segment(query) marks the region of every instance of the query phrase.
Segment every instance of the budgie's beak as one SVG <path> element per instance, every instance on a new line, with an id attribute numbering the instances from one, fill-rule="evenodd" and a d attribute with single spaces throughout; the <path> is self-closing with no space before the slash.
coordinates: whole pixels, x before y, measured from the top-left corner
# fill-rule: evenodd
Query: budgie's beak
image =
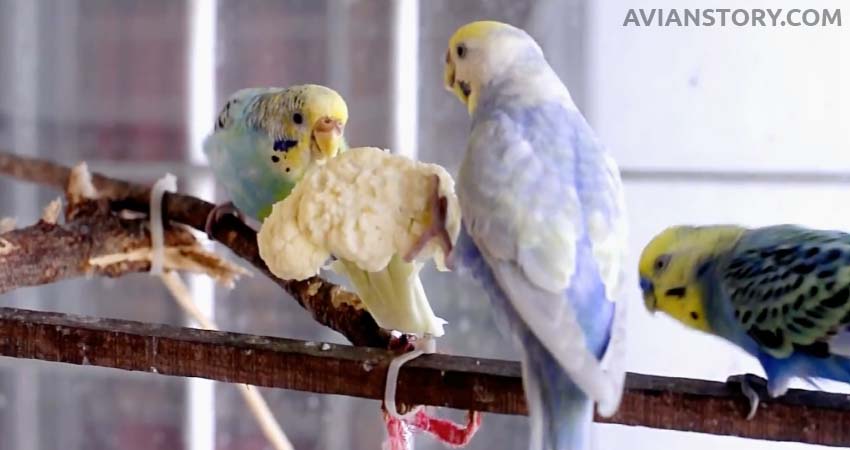
<path id="1" fill-rule="evenodd" d="M 451 59 L 450 53 L 451 52 L 447 51 L 445 59 L 444 74 L 444 85 L 445 89 L 451 92 L 454 92 L 455 84 L 455 67 L 454 63 Z"/>
<path id="2" fill-rule="evenodd" d="M 640 276 L 640 287 L 643 294 L 644 302 L 645 306 L 650 313 L 656 313 L 656 298 L 654 290 L 654 284 L 648 279 Z"/>
<path id="3" fill-rule="evenodd" d="M 444 86 L 448 91 L 453 93 L 463 104 L 467 106 L 468 112 L 472 114 L 476 105 L 476 101 L 473 97 L 471 82 L 457 79 L 457 69 L 455 63 L 451 57 L 451 53 L 447 51 L 444 70 Z"/>
<path id="4" fill-rule="evenodd" d="M 315 142 L 320 154 L 320 159 L 328 159 L 336 156 L 341 145 L 344 126 L 341 121 L 326 116 L 317 120 L 313 127 L 312 138 Z"/>

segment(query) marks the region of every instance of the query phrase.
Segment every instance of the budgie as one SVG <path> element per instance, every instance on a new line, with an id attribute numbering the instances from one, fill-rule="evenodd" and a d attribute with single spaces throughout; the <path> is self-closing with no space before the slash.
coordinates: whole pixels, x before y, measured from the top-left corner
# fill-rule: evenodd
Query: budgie
<path id="1" fill-rule="evenodd" d="M 451 37 L 445 59 L 444 84 L 466 107 L 472 119 L 470 137 L 456 182 L 465 231 L 459 237 L 454 256 L 457 266 L 479 280 L 489 295 L 497 322 L 521 349 L 524 386 L 531 424 L 530 450 L 587 450 L 594 402 L 598 402 L 601 415 L 611 416 L 619 406 L 624 380 L 624 355 L 625 303 L 618 300 L 626 238 L 623 196 L 618 168 L 573 102 L 567 89 L 547 62 L 540 47 L 525 31 L 500 22 L 482 21 L 464 25 Z"/>
<path id="2" fill-rule="evenodd" d="M 726 339 L 758 359 L 768 378 L 768 394 L 774 398 L 787 392 L 789 381 L 796 377 L 807 379 L 818 378 L 850 382 L 850 235 L 837 231 L 814 230 L 791 225 L 782 225 L 751 229 L 738 226 L 679 226 L 668 228 L 652 239 L 643 250 L 639 263 L 640 284 L 647 309 L 652 312 L 660 310 L 688 326 Z M 751 401 L 750 418 L 756 411 L 759 396 L 745 383 L 742 388 Z"/>
<path id="3" fill-rule="evenodd" d="M 223 184 L 231 198 L 231 203 L 219 205 L 208 218 L 206 230 L 209 235 L 213 224 L 226 212 L 241 212 L 260 221 L 268 215 L 274 203 L 286 197 L 298 181 L 312 165 L 321 164 L 346 149 L 343 131 L 348 118 L 347 105 L 341 96 L 332 89 L 318 85 L 307 84 L 281 88 L 271 87 L 242 89 L 230 96 L 217 118 L 213 132 L 205 139 L 204 148 L 217 181 Z"/>

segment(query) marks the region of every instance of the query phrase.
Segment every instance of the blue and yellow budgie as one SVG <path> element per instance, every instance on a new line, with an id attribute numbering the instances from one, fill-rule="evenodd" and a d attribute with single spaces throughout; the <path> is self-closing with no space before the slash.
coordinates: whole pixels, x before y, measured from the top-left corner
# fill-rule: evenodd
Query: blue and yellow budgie
<path id="1" fill-rule="evenodd" d="M 813 230 L 791 225 L 780 225 L 753 229 L 736 226 L 680 226 L 668 228 L 655 237 L 643 250 L 639 264 L 640 283 L 646 307 L 652 312 L 660 310 L 688 326 L 727 339 L 758 359 L 768 378 L 768 394 L 773 397 L 784 394 L 792 378 L 821 378 L 850 383 L 850 235 L 837 231 Z M 759 398 L 744 384 L 744 391 L 752 402 L 750 417 L 755 413 Z"/>
<path id="2" fill-rule="evenodd" d="M 546 60 L 540 47 L 525 31 L 503 23 L 486 21 L 465 24 L 451 37 L 445 58 L 444 85 L 465 104 L 472 119 L 471 134 L 456 183 L 465 229 L 455 250 L 455 261 L 483 284 L 489 295 L 499 323 L 522 349 L 523 378 L 531 423 L 530 450 L 587 450 L 594 403 L 598 402 L 600 414 L 610 416 L 618 409 L 624 378 L 623 358 L 625 303 L 617 300 L 626 245 L 626 228 L 619 170 L 571 99 L 570 94 Z"/>
<path id="3" fill-rule="evenodd" d="M 281 88 L 251 88 L 239 90 L 228 98 L 216 121 L 214 131 L 204 142 L 204 149 L 218 182 L 223 184 L 231 197 L 232 204 L 216 208 L 207 223 L 207 233 L 222 213 L 232 212 L 233 206 L 249 216 L 261 220 L 269 214 L 274 203 L 285 198 L 309 168 L 335 156 L 346 148 L 343 132 L 348 116 L 346 103 L 338 93 L 328 87 L 307 84 Z"/>

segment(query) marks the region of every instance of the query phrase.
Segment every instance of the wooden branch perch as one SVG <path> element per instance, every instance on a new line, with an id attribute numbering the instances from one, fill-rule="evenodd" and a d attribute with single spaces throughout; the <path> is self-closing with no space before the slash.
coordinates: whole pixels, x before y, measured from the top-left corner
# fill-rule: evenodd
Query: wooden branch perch
<path id="1" fill-rule="evenodd" d="M 0 236 L 0 294 L 20 287 L 46 284 L 74 277 L 96 275 L 116 277 L 132 272 L 148 271 L 152 255 L 150 236 L 147 229 L 148 220 L 123 217 L 111 210 L 109 200 L 93 198 L 97 193 L 91 185 L 86 167 L 82 165 L 75 169 L 65 189 L 65 196 L 68 201 L 65 211 L 66 222 L 59 225 L 58 220 L 61 210 L 61 202 L 57 199 L 46 207 L 40 221 L 32 226 L 20 229 L 7 225 Z M 204 250 L 185 226 L 168 226 L 164 231 L 165 265 L 170 268 L 203 272 L 226 285 L 232 284 L 235 278 L 244 273 L 241 269 Z"/>
<path id="2" fill-rule="evenodd" d="M 12 230 L 0 236 L 0 263 L 4 268 L 0 273 L 0 294 L 20 287 L 41 285 L 70 278 L 91 275 L 119 276 L 131 272 L 147 271 L 150 263 L 144 260 L 129 261 L 102 266 L 91 264 L 91 260 L 99 255 L 119 254 L 150 247 L 150 240 L 144 231 L 145 220 L 122 220 L 109 212 L 109 205 L 104 202 L 88 202 L 82 205 L 73 219 L 62 225 L 44 220 L 25 228 Z M 194 238 L 185 230 L 173 229 L 166 233 L 166 244 L 170 246 L 194 245 Z"/>
<path id="3" fill-rule="evenodd" d="M 270 273 L 259 255 L 256 240 L 256 231 L 233 216 L 228 216 L 220 220 L 212 236 L 274 281 L 287 292 L 320 323 L 342 334 L 355 345 L 387 348 L 390 341 L 390 333 L 377 325 L 369 313 L 363 308 L 357 296 L 317 277 L 301 281 L 281 280 Z M 48 161 L 24 157 L 10 153 L 0 152 L 0 174 L 5 174 L 23 180 L 62 189 L 68 184 L 72 169 Z M 101 196 L 112 199 L 112 207 L 116 210 L 125 209 L 147 213 L 149 208 L 150 188 L 96 174 L 91 179 Z M 214 204 L 186 195 L 167 193 L 163 201 L 163 214 L 166 219 L 203 231 L 207 217 Z"/>
<path id="4" fill-rule="evenodd" d="M 0 355 L 157 373 L 167 375 L 199 377 L 222 381 L 376 399 L 382 398 L 387 367 L 395 354 L 387 350 L 184 328 L 119 320 L 91 318 L 0 307 Z M 765 401 L 753 421 L 744 419 L 748 405 L 737 386 L 714 382 L 629 374 L 626 393 L 619 414 L 604 422 L 782 441 L 794 441 L 833 446 L 850 446 L 850 404 L 845 395 L 793 390 L 779 399 Z M 519 364 L 512 362 L 433 354 L 413 360 L 402 368 L 399 379 L 398 400 L 410 404 L 422 404 L 506 414 L 526 414 Z"/>

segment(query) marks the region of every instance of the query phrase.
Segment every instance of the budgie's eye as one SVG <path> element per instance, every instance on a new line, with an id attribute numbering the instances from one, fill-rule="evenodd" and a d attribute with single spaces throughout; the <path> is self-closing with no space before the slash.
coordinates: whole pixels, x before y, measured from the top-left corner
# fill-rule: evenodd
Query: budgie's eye
<path id="1" fill-rule="evenodd" d="M 464 58 L 466 54 L 466 48 L 464 44 L 458 44 L 456 48 L 456 52 L 458 57 L 460 58 Z"/>
<path id="2" fill-rule="evenodd" d="M 658 273 L 662 271 L 666 268 L 669 263 L 670 259 L 670 255 L 665 254 L 658 257 L 655 261 L 653 266 L 654 272 Z"/>
<path id="3" fill-rule="evenodd" d="M 303 116 L 299 113 L 295 113 L 292 118 L 294 123 L 297 124 L 302 124 L 303 122 Z"/>

